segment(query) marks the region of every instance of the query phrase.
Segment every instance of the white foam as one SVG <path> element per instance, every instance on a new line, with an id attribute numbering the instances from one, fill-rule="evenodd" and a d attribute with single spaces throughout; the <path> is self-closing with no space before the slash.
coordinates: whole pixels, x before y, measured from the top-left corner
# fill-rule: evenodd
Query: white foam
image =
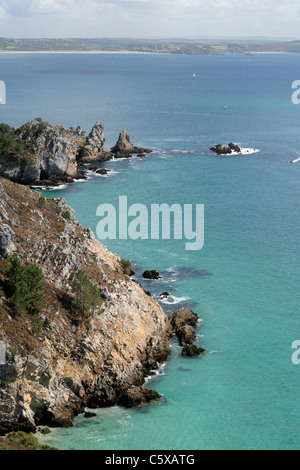
<path id="1" fill-rule="evenodd" d="M 165 374 L 164 369 L 166 365 L 166 363 L 160 363 L 162 364 L 158 364 L 158 369 L 152 370 L 150 370 L 151 374 L 145 378 L 145 383 L 149 382 L 149 381 L 155 377 L 160 376 L 164 376 Z"/>
<path id="2" fill-rule="evenodd" d="M 178 297 L 171 295 L 170 295 L 166 297 L 162 296 L 159 297 L 160 302 L 167 305 L 171 305 L 176 304 L 190 300 L 189 298 L 185 297 Z"/>
<path id="3" fill-rule="evenodd" d="M 241 148 L 241 152 L 233 152 L 230 154 L 228 155 L 248 155 L 258 153 L 260 152 L 260 149 L 252 148 Z"/>
<path id="4" fill-rule="evenodd" d="M 46 191 L 53 191 L 65 189 L 68 186 L 65 184 L 60 184 L 62 185 L 54 186 L 32 186 L 32 188 L 41 190 Z"/>

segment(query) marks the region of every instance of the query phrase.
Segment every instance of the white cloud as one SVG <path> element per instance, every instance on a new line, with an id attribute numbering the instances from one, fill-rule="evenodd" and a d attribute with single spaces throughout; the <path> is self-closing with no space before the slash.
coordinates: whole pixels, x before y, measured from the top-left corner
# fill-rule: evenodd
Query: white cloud
<path id="1" fill-rule="evenodd" d="M 283 2 L 279 0 L 0 0 L 0 35 L 12 36 L 85 37 L 110 37 L 181 36 L 220 36 L 224 35 L 239 36 L 263 35 L 288 36 L 298 36 L 300 13 L 300 0 L 287 0 Z"/>

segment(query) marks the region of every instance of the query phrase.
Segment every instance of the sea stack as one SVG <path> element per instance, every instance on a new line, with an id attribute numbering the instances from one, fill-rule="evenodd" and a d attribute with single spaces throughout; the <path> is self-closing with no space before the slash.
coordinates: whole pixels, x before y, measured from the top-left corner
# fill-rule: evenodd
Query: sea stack
<path id="1" fill-rule="evenodd" d="M 131 157 L 132 155 L 136 154 L 143 155 L 141 154 L 151 153 L 151 150 L 137 147 L 132 144 L 130 137 L 126 130 L 123 130 L 119 135 L 118 141 L 117 142 L 115 146 L 111 149 L 111 153 L 117 158 Z"/>

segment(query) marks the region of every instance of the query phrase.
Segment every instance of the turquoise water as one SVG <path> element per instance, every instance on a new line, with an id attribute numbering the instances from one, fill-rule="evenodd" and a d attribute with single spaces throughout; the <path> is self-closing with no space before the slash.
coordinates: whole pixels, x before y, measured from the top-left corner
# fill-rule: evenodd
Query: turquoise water
<path id="1" fill-rule="evenodd" d="M 190 305 L 204 321 L 197 332 L 200 345 L 209 351 L 203 358 L 183 359 L 176 340 L 172 342 L 172 357 L 158 375 L 147 383 L 165 396 L 160 403 L 133 410 L 116 407 L 97 411 L 97 418 L 87 420 L 80 416 L 71 428 L 53 431 L 46 441 L 61 449 L 186 449 L 299 449 L 300 440 L 297 432 L 300 424 L 299 383 L 300 368 L 291 363 L 292 342 L 300 338 L 299 309 L 299 243 L 300 162 L 291 165 L 287 162 L 300 156 L 300 108 L 291 103 L 291 83 L 299 77 L 300 56 L 296 55 L 227 56 L 83 55 L 29 55 L 0 55 L 0 79 L 7 81 L 7 106 L 0 106 L 0 120 L 15 126 L 38 116 L 58 124 L 80 126 L 88 131 L 97 120 L 104 120 L 108 148 L 114 144 L 120 131 L 126 128 L 135 144 L 156 149 L 148 158 L 109 162 L 101 166 L 114 170 L 109 177 L 92 176 L 85 182 L 73 184 L 61 190 L 43 193 L 52 196 L 65 196 L 82 224 L 95 230 L 97 224 L 96 207 L 103 203 L 117 204 L 119 195 L 128 195 L 128 204 L 180 203 L 205 205 L 205 245 L 201 251 L 186 251 L 183 240 L 105 241 L 109 249 L 134 262 L 138 277 L 144 268 L 156 269 L 164 275 L 162 281 L 144 283 L 155 296 L 167 289 L 172 295 L 173 305 L 163 304 L 166 314 L 182 305 Z M 236 141 L 243 147 L 259 148 L 261 152 L 248 155 L 217 158 L 208 150 L 211 145 Z"/>

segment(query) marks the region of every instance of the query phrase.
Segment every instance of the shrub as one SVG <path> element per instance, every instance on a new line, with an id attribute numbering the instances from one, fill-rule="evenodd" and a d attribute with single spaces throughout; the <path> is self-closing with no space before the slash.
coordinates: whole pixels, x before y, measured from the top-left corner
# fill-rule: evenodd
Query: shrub
<path id="1" fill-rule="evenodd" d="M 38 202 L 38 206 L 41 208 L 45 208 L 46 206 L 47 201 L 45 197 L 41 195 L 39 198 Z"/>
<path id="2" fill-rule="evenodd" d="M 31 320 L 32 330 L 34 334 L 38 334 L 41 333 L 43 326 L 43 320 L 37 315 L 39 314 L 35 314 L 31 316 Z"/>
<path id="3" fill-rule="evenodd" d="M 28 450 L 56 450 L 56 449 L 47 445 L 41 444 L 38 441 L 36 437 L 31 434 L 28 434 L 22 431 L 18 431 L 16 432 L 12 432 L 8 434 L 7 434 L 5 439 L 7 443 L 13 446 L 21 447 Z"/>
<path id="4" fill-rule="evenodd" d="M 81 313 L 82 316 L 87 316 L 87 315 L 96 313 L 100 308 L 103 301 L 99 288 L 91 283 L 86 273 L 81 270 L 79 270 L 75 275 L 72 282 L 72 290 L 75 295 L 74 304 L 77 311 Z"/>
<path id="5" fill-rule="evenodd" d="M 9 293 L 11 296 L 11 307 L 15 314 L 23 315 L 24 313 L 37 314 L 44 305 L 45 303 L 45 282 L 42 270 L 36 264 L 30 264 L 27 266 L 22 265 L 20 259 L 16 256 L 8 256 L 9 267 L 5 274 L 8 279 L 7 281 Z"/>
<path id="6" fill-rule="evenodd" d="M 0 123 L 0 154 L 7 156 L 11 153 L 22 154 L 24 151 L 24 143 L 21 141 L 17 141 L 15 137 L 15 129 L 6 124 L 2 123 L 1 125 Z"/>
<path id="7" fill-rule="evenodd" d="M 71 215 L 69 210 L 66 208 L 65 207 L 61 214 L 63 218 L 64 218 L 69 221 L 71 219 Z"/>

